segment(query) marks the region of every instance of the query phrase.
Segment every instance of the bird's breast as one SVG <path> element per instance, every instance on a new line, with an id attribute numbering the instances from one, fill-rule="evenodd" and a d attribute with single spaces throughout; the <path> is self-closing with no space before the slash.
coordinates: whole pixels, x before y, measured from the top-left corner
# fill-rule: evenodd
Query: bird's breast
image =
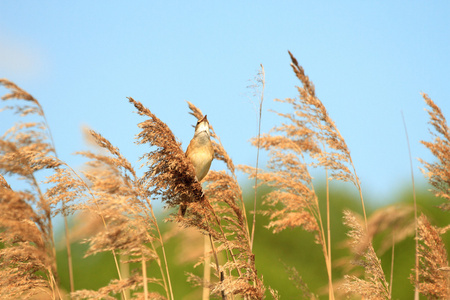
<path id="1" fill-rule="evenodd" d="M 213 159 L 214 152 L 210 141 L 207 143 L 199 143 L 193 140 L 189 146 L 186 154 L 190 159 L 195 169 L 197 179 L 200 181 L 205 177 L 209 170 L 211 163 Z"/>

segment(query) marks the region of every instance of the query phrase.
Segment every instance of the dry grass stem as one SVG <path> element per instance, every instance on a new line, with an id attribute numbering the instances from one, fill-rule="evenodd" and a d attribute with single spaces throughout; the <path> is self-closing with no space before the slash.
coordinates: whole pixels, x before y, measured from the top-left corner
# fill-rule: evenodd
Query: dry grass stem
<path id="1" fill-rule="evenodd" d="M 261 134 L 262 109 L 264 99 L 265 79 L 265 73 L 263 65 L 261 63 L 261 70 L 258 74 L 256 78 L 255 91 L 260 85 L 260 98 L 259 105 L 258 128 L 258 134 L 256 138 L 256 144 L 257 152 L 255 170 L 254 198 L 253 209 L 253 216 L 251 236 L 251 248 L 253 248 L 254 239 L 255 233 L 256 220 L 257 206 L 257 199 L 258 179 L 259 157 L 260 148 Z"/>
<path id="2" fill-rule="evenodd" d="M 418 239 L 418 229 L 417 231 L 418 223 L 418 216 L 416 196 L 415 188 L 414 171 L 412 160 L 412 156 L 411 151 L 409 139 L 406 123 L 404 116 L 402 111 L 402 118 L 404 127 L 408 150 L 409 159 L 410 163 L 411 175 L 412 186 L 414 206 L 415 233 L 415 272 L 416 276 L 414 285 L 415 287 L 415 292 L 414 299 L 417 300 L 419 299 L 419 295 L 418 286 L 419 281 L 418 272 L 419 265 L 418 246 L 419 248 Z"/>

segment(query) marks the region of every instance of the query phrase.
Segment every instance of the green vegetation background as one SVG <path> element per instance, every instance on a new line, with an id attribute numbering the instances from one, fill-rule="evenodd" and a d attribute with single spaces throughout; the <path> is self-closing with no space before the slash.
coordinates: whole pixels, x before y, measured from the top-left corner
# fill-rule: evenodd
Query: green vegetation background
<path id="1" fill-rule="evenodd" d="M 266 217 L 257 214 L 257 223 L 255 238 L 254 251 L 258 273 L 263 279 L 266 287 L 270 287 L 278 291 L 281 299 L 302 299 L 300 292 L 295 287 L 286 270 L 286 266 L 295 267 L 312 292 L 320 295 L 320 299 L 327 299 L 326 289 L 327 275 L 324 259 L 320 246 L 315 243 L 313 235 L 298 228 L 274 234 L 263 226 L 269 224 Z M 105 285 L 113 278 L 118 277 L 111 255 L 107 253 L 83 258 L 87 245 L 78 243 L 72 245 L 75 289 L 97 289 Z M 343 270 L 335 265 L 340 258 L 349 255 L 349 250 L 343 245 L 348 229 L 342 224 L 343 211 L 347 208 L 360 214 L 361 210 L 359 197 L 350 190 L 331 188 L 330 193 L 332 244 L 333 274 L 334 280 L 343 279 Z M 191 242 L 182 235 L 178 235 L 168 241 L 165 245 L 167 253 L 170 274 L 175 299 L 201 299 L 201 289 L 193 286 L 186 281 L 186 272 L 192 272 L 202 277 L 203 270 L 202 265 L 194 269 L 193 265 L 198 261 L 179 263 L 179 257 L 183 247 Z M 414 265 L 414 237 L 410 236 L 395 246 L 393 289 L 393 299 L 413 299 L 413 287 L 409 278 Z M 416 194 L 419 210 L 429 217 L 433 225 L 443 226 L 449 224 L 450 218 L 448 214 L 435 207 L 443 202 L 435 197 L 423 186 Z M 65 248 L 57 252 L 59 274 L 62 287 L 69 291 L 69 282 L 67 270 L 67 256 Z M 388 205 L 408 204 L 413 205 L 412 189 L 404 188 L 399 194 L 397 202 Z M 380 257 L 388 283 L 390 278 L 391 258 L 391 251 L 387 251 L 384 255 Z M 243 190 L 248 212 L 252 211 L 254 192 L 250 186 Z M 319 200 L 325 217 L 325 189 L 319 187 Z M 153 261 L 148 267 L 149 275 L 157 277 L 159 273 L 157 264 Z M 163 232 L 169 230 L 170 224 L 163 222 L 164 216 L 160 216 L 159 225 Z M 367 207 L 369 217 L 372 212 L 381 207 L 369 202 Z M 261 197 L 267 190 L 258 192 L 258 209 L 261 209 Z M 450 238 L 448 234 L 443 237 L 448 249 L 450 249 Z M 163 295 L 163 289 L 155 285 L 151 285 L 149 290 L 159 290 Z M 377 236 L 374 241 L 375 251 L 382 237 Z M 272 299 L 267 290 L 267 299 Z M 62 232 L 57 240 L 63 239 Z M 249 213 L 249 223 L 252 215 Z"/>

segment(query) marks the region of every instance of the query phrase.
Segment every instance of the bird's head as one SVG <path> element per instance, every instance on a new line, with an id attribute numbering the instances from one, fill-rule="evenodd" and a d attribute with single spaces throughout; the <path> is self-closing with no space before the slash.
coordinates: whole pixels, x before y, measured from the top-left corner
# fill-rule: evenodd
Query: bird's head
<path id="1" fill-rule="evenodd" d="M 202 132 L 206 132 L 208 135 L 209 137 L 210 133 L 209 128 L 209 123 L 207 119 L 207 118 L 206 114 L 203 118 L 199 119 L 195 127 L 195 133 L 196 135 L 202 133 Z"/>

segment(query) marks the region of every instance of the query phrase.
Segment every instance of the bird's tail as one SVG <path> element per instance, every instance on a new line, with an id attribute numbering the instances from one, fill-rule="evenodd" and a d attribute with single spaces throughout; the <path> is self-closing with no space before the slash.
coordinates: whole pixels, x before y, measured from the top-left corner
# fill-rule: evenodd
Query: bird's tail
<path id="1" fill-rule="evenodd" d="M 183 217 L 184 217 L 187 209 L 187 205 L 185 204 L 181 204 L 179 208 L 179 212 L 178 214 Z"/>

